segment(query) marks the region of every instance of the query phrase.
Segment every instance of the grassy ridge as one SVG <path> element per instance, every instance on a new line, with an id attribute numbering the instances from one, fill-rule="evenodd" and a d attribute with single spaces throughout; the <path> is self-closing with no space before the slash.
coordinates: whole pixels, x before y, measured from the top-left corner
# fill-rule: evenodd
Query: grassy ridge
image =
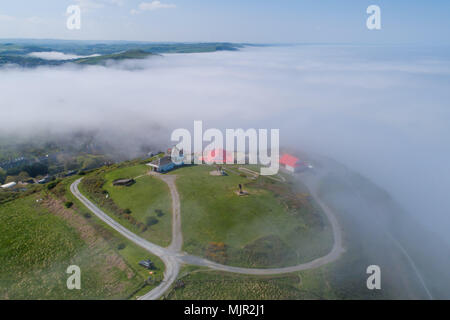
<path id="1" fill-rule="evenodd" d="M 233 173 L 235 169 L 227 176 L 213 176 L 209 174 L 215 168 L 210 166 L 196 166 L 179 169 L 174 172 L 178 177 L 177 184 L 180 193 L 184 248 L 187 252 L 208 257 L 222 263 L 250 267 L 275 267 L 293 265 L 311 260 L 327 253 L 332 245 L 332 233 L 327 221 L 309 198 L 298 204 L 296 193 L 289 185 L 260 177 L 257 181 L 250 180 L 247 176 Z M 238 184 L 242 184 L 250 196 L 237 196 Z"/>
<path id="2" fill-rule="evenodd" d="M 129 51 L 118 53 L 91 57 L 78 59 L 72 61 L 73 63 L 85 65 L 93 65 L 104 64 L 108 61 L 117 61 L 131 59 L 144 59 L 150 56 L 154 55 L 154 54 L 140 50 L 129 50 Z"/>

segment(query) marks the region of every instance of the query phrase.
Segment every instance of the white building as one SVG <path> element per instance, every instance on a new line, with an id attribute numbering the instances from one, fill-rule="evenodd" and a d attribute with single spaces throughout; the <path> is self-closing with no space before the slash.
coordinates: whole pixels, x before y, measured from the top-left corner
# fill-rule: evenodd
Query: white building
<path id="1" fill-rule="evenodd" d="M 16 186 L 16 182 L 12 182 L 2 185 L 1 186 L 2 189 L 12 188 L 12 187 Z"/>

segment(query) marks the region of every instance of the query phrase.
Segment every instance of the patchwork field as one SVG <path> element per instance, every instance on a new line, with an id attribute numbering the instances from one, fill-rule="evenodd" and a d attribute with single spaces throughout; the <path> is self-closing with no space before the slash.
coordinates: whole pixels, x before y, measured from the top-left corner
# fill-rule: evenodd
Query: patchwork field
<path id="1" fill-rule="evenodd" d="M 177 184 L 181 200 L 182 227 L 184 240 L 184 250 L 189 253 L 206 257 L 224 264 L 249 267 L 276 267 L 293 265 L 312 260 L 328 253 L 332 245 L 332 231 L 326 218 L 310 197 L 305 188 L 300 185 L 294 185 L 291 181 L 282 182 L 264 177 L 253 179 L 253 175 L 240 172 L 236 166 L 226 168 L 227 176 L 216 176 L 209 173 L 216 168 L 212 166 L 192 166 L 178 169 L 170 173 L 177 175 Z M 249 193 L 245 196 L 238 196 L 239 184 L 243 185 L 243 190 Z"/>
<path id="2" fill-rule="evenodd" d="M 153 283 L 144 287 L 144 283 L 149 273 L 136 264 L 139 260 L 151 257 L 147 252 L 115 234 L 94 218 L 79 210 L 76 203 L 69 209 L 53 194 L 42 193 L 22 198 L 3 204 L 0 208 L 0 222 L 2 229 L 0 236 L 0 299 L 123 299 L 132 298 L 140 292 L 149 290 L 157 284 Z M 78 265 L 81 269 L 81 290 L 68 290 L 66 284 L 68 276 L 65 271 L 69 265 Z M 151 256 L 159 269 L 157 273 L 163 273 L 163 264 L 158 258 Z M 61 184 L 61 191 L 66 186 Z"/>

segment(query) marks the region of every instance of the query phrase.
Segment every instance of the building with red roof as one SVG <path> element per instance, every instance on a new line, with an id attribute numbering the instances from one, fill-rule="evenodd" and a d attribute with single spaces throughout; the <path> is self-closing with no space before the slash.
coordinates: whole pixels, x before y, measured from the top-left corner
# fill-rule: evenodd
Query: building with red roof
<path id="1" fill-rule="evenodd" d="M 225 151 L 227 150 L 219 149 L 212 149 L 214 150 L 205 151 L 205 156 L 199 158 L 203 161 L 208 164 L 212 164 L 215 163 L 219 164 L 232 163 L 234 159 L 233 158 L 232 153 Z"/>
<path id="2" fill-rule="evenodd" d="M 281 165 L 285 167 L 285 169 L 291 172 L 295 172 L 304 167 L 304 165 L 300 160 L 300 159 L 296 157 L 289 154 L 285 154 L 280 158 L 279 162 Z"/>

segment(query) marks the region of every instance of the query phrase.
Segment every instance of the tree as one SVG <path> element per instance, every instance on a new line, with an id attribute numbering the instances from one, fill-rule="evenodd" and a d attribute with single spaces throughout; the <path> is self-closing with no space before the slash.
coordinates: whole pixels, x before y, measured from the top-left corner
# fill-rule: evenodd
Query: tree
<path id="1" fill-rule="evenodd" d="M 6 171 L 0 168 L 0 184 L 3 184 L 5 182 L 6 176 Z"/>
<path id="2" fill-rule="evenodd" d="M 16 176 L 7 176 L 4 182 L 6 183 L 15 182 L 16 182 L 17 178 Z"/>
<path id="3" fill-rule="evenodd" d="M 25 181 L 30 179 L 30 177 L 28 173 L 29 172 L 23 171 L 21 172 L 20 172 L 17 178 L 20 181 Z"/>
<path id="4" fill-rule="evenodd" d="M 64 206 L 67 208 L 71 208 L 73 206 L 73 202 L 69 201 L 68 201 L 64 203 Z"/>

